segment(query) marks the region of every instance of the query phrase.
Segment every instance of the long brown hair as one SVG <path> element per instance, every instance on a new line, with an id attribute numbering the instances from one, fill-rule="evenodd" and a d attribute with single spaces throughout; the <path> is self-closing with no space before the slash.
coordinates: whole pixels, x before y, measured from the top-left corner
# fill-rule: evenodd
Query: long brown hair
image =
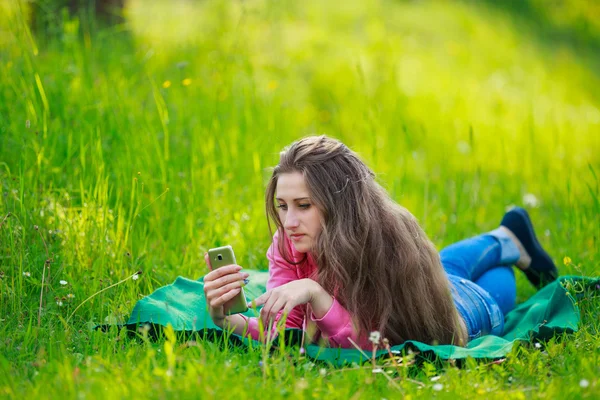
<path id="1" fill-rule="evenodd" d="M 280 233 L 279 250 L 285 259 L 292 262 L 285 245 L 283 227 L 278 215 L 274 198 L 279 174 L 299 172 L 303 175 L 312 200 L 322 213 L 322 229 L 311 252 L 318 269 L 318 281 L 325 290 L 330 293 L 353 315 L 356 327 L 364 335 L 376 329 L 394 345 L 409 340 L 417 340 L 425 343 L 466 344 L 466 333 L 452 299 L 449 281 L 442 267 L 438 253 L 412 214 L 391 199 L 385 189 L 376 182 L 374 174 L 357 155 L 340 141 L 324 136 L 310 136 L 295 142 L 281 152 L 279 163 L 274 169 L 266 191 L 266 210 L 269 221 L 273 221 Z"/>

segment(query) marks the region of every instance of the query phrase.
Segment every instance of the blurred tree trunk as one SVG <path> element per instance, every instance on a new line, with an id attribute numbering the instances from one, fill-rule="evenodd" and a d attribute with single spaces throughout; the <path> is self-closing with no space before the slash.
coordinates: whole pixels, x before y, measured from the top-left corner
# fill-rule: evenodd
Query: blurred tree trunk
<path id="1" fill-rule="evenodd" d="M 124 22 L 123 11 L 126 0 L 34 0 L 31 2 L 30 19 L 32 28 L 37 32 L 51 33 L 59 25 L 63 18 L 66 11 L 70 17 L 76 16 L 83 17 L 83 19 L 94 19 L 99 25 L 109 25 Z"/>

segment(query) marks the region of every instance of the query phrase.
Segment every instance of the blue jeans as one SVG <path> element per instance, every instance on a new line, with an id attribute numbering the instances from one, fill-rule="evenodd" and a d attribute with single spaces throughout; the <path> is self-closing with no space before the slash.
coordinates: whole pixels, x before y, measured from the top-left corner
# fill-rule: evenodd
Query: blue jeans
<path id="1" fill-rule="evenodd" d="M 512 266 L 520 257 L 519 250 L 512 240 L 499 228 L 488 233 L 458 242 L 443 249 L 440 254 L 442 264 L 450 281 L 453 299 L 458 311 L 464 320 L 468 331 L 469 340 L 488 334 L 501 335 L 503 331 L 505 314 L 514 308 L 516 301 L 516 282 Z"/>

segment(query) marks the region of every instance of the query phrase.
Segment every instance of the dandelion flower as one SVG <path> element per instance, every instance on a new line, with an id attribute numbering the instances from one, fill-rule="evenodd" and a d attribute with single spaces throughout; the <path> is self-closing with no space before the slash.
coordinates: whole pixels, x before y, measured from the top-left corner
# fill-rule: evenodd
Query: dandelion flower
<path id="1" fill-rule="evenodd" d="M 65 280 L 61 280 L 59 281 L 60 285 L 64 286 L 68 284 L 69 283 Z"/>
<path id="2" fill-rule="evenodd" d="M 378 344 L 380 342 L 381 336 L 380 332 L 378 331 L 374 331 L 370 333 L 369 340 L 370 341 L 374 344 Z"/>
<path id="3" fill-rule="evenodd" d="M 28 277 L 32 276 L 31 275 L 30 272 L 23 272 L 23 276 Z"/>
<path id="4" fill-rule="evenodd" d="M 583 388 L 587 388 L 589 385 L 589 381 L 585 379 L 581 379 L 579 383 L 580 387 Z"/>
<path id="5" fill-rule="evenodd" d="M 172 81 L 167 80 L 163 82 L 162 87 L 166 89 L 170 87 L 172 83 L 170 82 Z"/>
<path id="6" fill-rule="evenodd" d="M 565 266 L 566 266 L 572 263 L 572 259 L 570 257 L 566 256 L 563 258 L 563 262 Z"/>
<path id="7" fill-rule="evenodd" d="M 184 80 L 183 78 L 182 84 L 183 86 L 187 86 L 191 85 L 192 81 L 190 78 L 185 78 Z"/>
<path id="8" fill-rule="evenodd" d="M 441 391 L 443 388 L 443 384 L 437 383 L 433 385 L 432 389 L 435 391 Z"/>
<path id="9" fill-rule="evenodd" d="M 539 201 L 535 195 L 530 193 L 523 195 L 523 203 L 527 206 L 532 207 L 530 208 L 535 208 L 539 205 Z"/>

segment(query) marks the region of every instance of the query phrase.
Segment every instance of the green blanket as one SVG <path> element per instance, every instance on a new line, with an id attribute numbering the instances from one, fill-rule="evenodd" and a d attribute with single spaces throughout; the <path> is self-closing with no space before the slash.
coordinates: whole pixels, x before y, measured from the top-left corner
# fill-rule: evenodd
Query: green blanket
<path id="1" fill-rule="evenodd" d="M 467 357 L 492 359 L 504 357 L 511 349 L 515 341 L 545 340 L 558 333 L 571 333 L 578 330 L 580 315 L 575 296 L 590 289 L 597 291 L 600 287 L 600 278 L 592 278 L 573 276 L 565 276 L 541 289 L 527 301 L 519 305 L 506 316 L 504 332 L 502 336 L 487 335 L 472 341 L 465 347 L 446 345 L 431 346 L 420 342 L 410 341 L 392 348 L 392 350 L 401 351 L 408 343 L 424 354 L 430 354 L 445 359 L 462 359 Z M 220 330 L 211 320 L 206 308 L 202 279 L 194 280 L 178 277 L 173 284 L 160 288 L 150 295 L 137 302 L 127 323 L 129 327 L 144 323 L 162 326 L 172 325 L 175 331 L 206 331 Z M 355 349 L 322 348 L 316 345 L 308 345 L 305 354 L 314 359 L 329 362 L 338 366 L 353 362 L 365 361 L 365 356 Z M 250 282 L 244 289 L 248 299 L 256 298 L 266 290 L 267 272 L 261 271 L 248 271 Z M 255 311 L 249 310 L 245 315 L 254 316 Z M 237 337 L 237 340 L 247 344 L 248 340 Z"/>

